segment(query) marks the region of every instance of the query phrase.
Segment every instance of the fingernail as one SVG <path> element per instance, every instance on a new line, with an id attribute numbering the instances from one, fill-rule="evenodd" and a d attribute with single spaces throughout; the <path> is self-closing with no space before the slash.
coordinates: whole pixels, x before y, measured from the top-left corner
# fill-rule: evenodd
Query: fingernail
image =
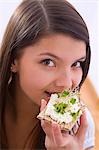
<path id="1" fill-rule="evenodd" d="M 44 104 L 45 102 L 45 100 L 43 99 L 41 99 L 41 104 Z"/>

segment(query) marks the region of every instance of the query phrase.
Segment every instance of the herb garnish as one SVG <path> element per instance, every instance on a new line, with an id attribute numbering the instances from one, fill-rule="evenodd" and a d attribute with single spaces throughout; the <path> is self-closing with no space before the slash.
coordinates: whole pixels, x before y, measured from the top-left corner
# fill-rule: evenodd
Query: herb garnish
<path id="1" fill-rule="evenodd" d="M 68 104 L 62 102 L 60 103 L 54 104 L 55 110 L 57 112 L 63 114 L 65 113 L 65 110 L 68 105 Z"/>
<path id="2" fill-rule="evenodd" d="M 58 94 L 59 97 L 65 97 L 69 95 L 69 91 L 63 91 L 63 92 Z"/>
<path id="3" fill-rule="evenodd" d="M 70 101 L 70 103 L 75 104 L 76 100 L 75 98 L 71 98 Z"/>
<path id="4" fill-rule="evenodd" d="M 74 121 L 75 121 L 79 114 L 80 109 L 79 111 L 78 109 L 78 112 L 74 113 L 71 113 L 72 116 Z"/>

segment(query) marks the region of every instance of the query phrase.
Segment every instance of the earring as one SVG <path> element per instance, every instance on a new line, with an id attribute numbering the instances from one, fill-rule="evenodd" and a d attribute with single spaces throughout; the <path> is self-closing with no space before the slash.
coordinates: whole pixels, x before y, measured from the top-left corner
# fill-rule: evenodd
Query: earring
<path id="1" fill-rule="evenodd" d="M 12 64 L 10 68 L 10 77 L 8 81 L 8 86 L 10 84 L 13 78 L 13 75 L 17 72 L 16 67 Z"/>
<path id="2" fill-rule="evenodd" d="M 12 73 L 11 71 L 10 77 L 8 81 L 8 85 L 11 83 L 12 79 Z"/>
<path id="3" fill-rule="evenodd" d="M 17 73 L 16 66 L 12 64 L 10 68 L 11 72 L 16 73 L 16 71 Z"/>

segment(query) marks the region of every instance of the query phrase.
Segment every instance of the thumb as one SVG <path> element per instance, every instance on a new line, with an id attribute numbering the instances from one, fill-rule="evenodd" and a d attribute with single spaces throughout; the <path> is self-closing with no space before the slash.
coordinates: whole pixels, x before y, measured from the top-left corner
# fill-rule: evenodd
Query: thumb
<path id="1" fill-rule="evenodd" d="M 41 105 L 40 110 L 41 111 L 44 109 L 47 104 L 46 100 L 42 99 L 41 101 Z"/>
<path id="2" fill-rule="evenodd" d="M 86 112 L 84 112 L 81 117 L 80 120 L 80 126 L 76 134 L 77 140 L 78 138 L 80 142 L 81 141 L 83 144 L 85 137 L 86 131 L 88 127 L 88 124 L 86 116 Z"/>

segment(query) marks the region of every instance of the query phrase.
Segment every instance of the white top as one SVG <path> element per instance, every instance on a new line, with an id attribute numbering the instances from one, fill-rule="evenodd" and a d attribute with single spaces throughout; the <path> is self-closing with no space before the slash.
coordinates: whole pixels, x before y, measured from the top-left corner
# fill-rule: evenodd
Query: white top
<path id="1" fill-rule="evenodd" d="M 92 147 L 95 145 L 95 125 L 91 114 L 89 110 L 87 109 L 86 113 L 87 112 L 88 128 L 86 134 L 84 145 L 84 149 Z"/>

